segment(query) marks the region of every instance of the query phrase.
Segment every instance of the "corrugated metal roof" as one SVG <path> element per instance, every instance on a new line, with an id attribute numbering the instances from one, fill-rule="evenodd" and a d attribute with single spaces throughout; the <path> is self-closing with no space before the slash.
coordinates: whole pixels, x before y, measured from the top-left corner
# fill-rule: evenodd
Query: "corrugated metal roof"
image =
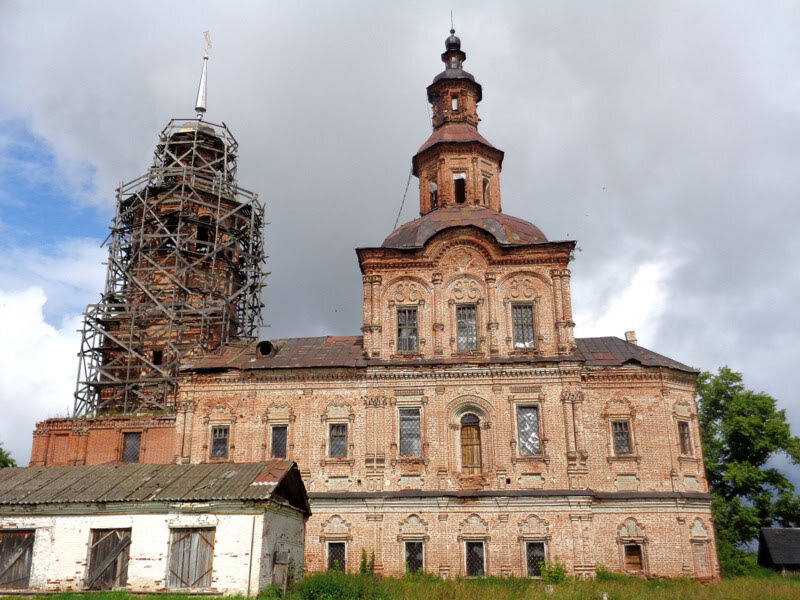
<path id="1" fill-rule="evenodd" d="M 291 461 L 275 460 L 276 461 L 241 464 L 223 463 L 191 465 L 156 465 L 134 464 L 58 467 L 0 468 L 0 505 L 26 504 L 170 501 L 263 500 L 271 498 L 276 489 L 291 470 L 297 471 L 296 465 Z"/>
<path id="2" fill-rule="evenodd" d="M 185 366 L 184 370 L 215 370 L 219 369 L 250 370 L 297 368 L 365 368 L 372 365 L 379 366 L 426 364 L 457 364 L 465 361 L 460 358 L 415 359 L 396 361 L 364 358 L 363 341 L 362 336 L 293 338 L 271 340 L 275 350 L 267 357 L 257 353 L 258 342 L 225 346 L 216 352 L 202 357 L 195 364 Z M 483 362 L 488 364 L 534 362 L 545 360 L 566 360 L 581 361 L 588 366 L 618 366 L 639 364 L 646 367 L 663 367 L 696 373 L 695 369 L 640 346 L 615 337 L 577 338 L 577 351 L 574 355 L 539 358 L 529 357 L 496 358 L 492 357 L 471 359 L 470 363 Z"/>

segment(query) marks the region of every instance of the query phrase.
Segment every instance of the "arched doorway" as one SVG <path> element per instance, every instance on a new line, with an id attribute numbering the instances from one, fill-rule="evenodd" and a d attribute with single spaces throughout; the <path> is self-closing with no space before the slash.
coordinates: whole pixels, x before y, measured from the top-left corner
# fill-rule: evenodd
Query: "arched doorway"
<path id="1" fill-rule="evenodd" d="M 480 427 L 480 419 L 475 414 L 467 413 L 460 419 L 461 429 L 461 465 L 463 473 L 469 475 L 476 475 L 481 473 L 481 450 Z"/>

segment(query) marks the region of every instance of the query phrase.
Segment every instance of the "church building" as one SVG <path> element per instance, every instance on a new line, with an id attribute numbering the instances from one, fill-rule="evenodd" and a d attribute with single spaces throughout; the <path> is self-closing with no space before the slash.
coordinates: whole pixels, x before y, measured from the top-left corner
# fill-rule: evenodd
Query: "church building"
<path id="1" fill-rule="evenodd" d="M 31 464 L 176 463 L 248 463 L 280 458 L 296 462 L 308 492 L 312 514 L 306 525 L 305 566 L 310 572 L 333 568 L 356 571 L 363 552 L 375 556 L 376 571 L 391 576 L 419 570 L 441 576 L 540 576 L 545 562 L 559 560 L 576 576 L 593 576 L 597 567 L 651 577 L 719 577 L 708 486 L 704 470 L 695 400 L 697 370 L 618 337 L 574 338 L 569 265 L 576 242 L 549 240 L 534 224 L 502 213 L 501 174 L 504 154 L 478 132 L 482 86 L 463 67 L 466 55 L 452 29 L 441 58 L 445 66 L 427 88 L 434 130 L 412 158 L 413 173 L 419 180 L 419 217 L 356 252 L 363 282 L 362 335 L 258 340 L 253 337 L 260 286 L 261 247 L 233 234 L 260 232 L 262 213 L 256 198 L 235 187 L 228 168 L 235 157 L 232 136 L 198 120 L 168 131 L 159 148 L 202 137 L 204 149 L 188 162 L 178 150 L 171 164 L 208 171 L 208 181 L 176 172 L 147 193 L 124 191 L 119 202 L 143 207 L 126 218 L 161 229 L 145 244 L 133 236 L 114 263 L 121 273 L 93 330 L 94 343 L 74 419 L 47 419 L 36 427 Z M 130 253 L 148 252 L 158 292 L 131 276 Z M 209 298 L 218 298 L 218 289 L 241 289 L 217 306 L 198 300 L 206 278 Z M 165 256 L 184 256 L 185 278 L 176 278 L 174 268 Z M 149 321 L 131 308 L 134 300 L 153 307 Z M 192 312 L 199 316 L 176 337 L 176 323 Z M 174 202 L 168 194 L 182 194 L 193 202 Z M 180 300 L 188 309 L 163 313 Z M 149 222 L 144 216 L 156 197 Z"/>

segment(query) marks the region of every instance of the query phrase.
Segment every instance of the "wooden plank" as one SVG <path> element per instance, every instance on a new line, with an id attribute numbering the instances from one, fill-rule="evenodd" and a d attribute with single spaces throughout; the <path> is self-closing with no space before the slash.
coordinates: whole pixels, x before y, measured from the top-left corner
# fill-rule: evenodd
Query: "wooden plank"
<path id="1" fill-rule="evenodd" d="M 129 536 L 123 536 L 119 542 L 111 548 L 108 555 L 100 564 L 100 565 L 89 578 L 86 583 L 88 587 L 92 587 L 95 583 L 116 560 L 119 555 L 130 546 L 131 540 Z M 113 577 L 111 583 L 112 587 L 115 578 L 117 577 Z"/>
<path id="2" fill-rule="evenodd" d="M 29 532 L 26 539 L 22 543 L 20 547 L 14 552 L 4 566 L 0 565 L 0 581 L 6 575 L 17 562 L 27 551 L 34 543 L 34 533 Z"/>

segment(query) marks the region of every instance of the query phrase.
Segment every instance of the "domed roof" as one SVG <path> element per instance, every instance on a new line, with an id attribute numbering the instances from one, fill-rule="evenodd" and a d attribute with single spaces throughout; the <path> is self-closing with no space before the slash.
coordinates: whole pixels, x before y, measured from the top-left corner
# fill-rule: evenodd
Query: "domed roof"
<path id="1" fill-rule="evenodd" d="M 420 248 L 437 233 L 449 228 L 474 226 L 489 233 L 502 245 L 524 245 L 547 242 L 547 239 L 538 227 L 529 222 L 484 207 L 464 206 L 443 208 L 432 211 L 420 218 L 402 225 L 394 231 L 384 240 L 382 247 L 399 249 L 410 248 Z"/>

